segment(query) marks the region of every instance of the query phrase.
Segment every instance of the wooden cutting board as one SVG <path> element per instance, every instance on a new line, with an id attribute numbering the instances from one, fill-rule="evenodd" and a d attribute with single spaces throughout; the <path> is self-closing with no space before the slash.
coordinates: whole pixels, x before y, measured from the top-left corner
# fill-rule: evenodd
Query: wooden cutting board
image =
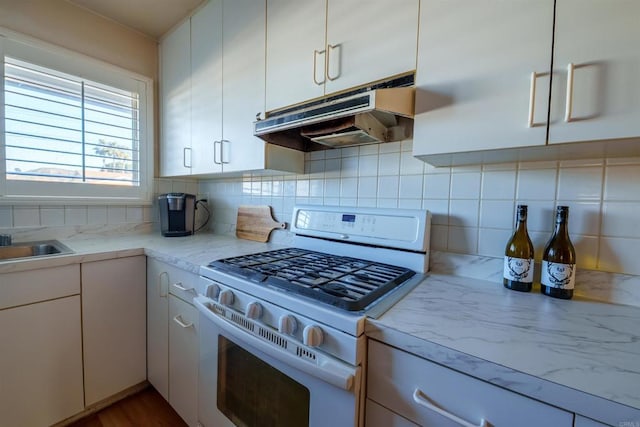
<path id="1" fill-rule="evenodd" d="M 262 242 L 268 242 L 271 232 L 275 229 L 285 229 L 287 224 L 278 222 L 273 219 L 271 207 L 266 205 L 256 206 L 246 206 L 242 205 L 238 209 L 236 228 L 236 236 L 239 238 Z"/>

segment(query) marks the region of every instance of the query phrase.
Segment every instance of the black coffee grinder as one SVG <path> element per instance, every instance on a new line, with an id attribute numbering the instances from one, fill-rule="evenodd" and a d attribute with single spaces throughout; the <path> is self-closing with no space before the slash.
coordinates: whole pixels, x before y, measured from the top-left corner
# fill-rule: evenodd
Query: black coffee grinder
<path id="1" fill-rule="evenodd" d="M 170 237 L 186 236 L 194 234 L 195 212 L 196 199 L 195 195 L 183 193 L 169 193 L 158 196 L 160 214 L 161 232 L 163 236 Z"/>

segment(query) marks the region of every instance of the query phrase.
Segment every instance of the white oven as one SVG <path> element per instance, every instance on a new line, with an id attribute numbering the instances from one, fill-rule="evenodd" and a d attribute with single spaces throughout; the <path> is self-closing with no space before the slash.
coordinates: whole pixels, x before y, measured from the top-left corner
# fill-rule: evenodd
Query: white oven
<path id="1" fill-rule="evenodd" d="M 363 426 L 363 373 L 366 354 L 365 319 L 380 315 L 406 294 L 423 279 L 428 266 L 430 213 L 424 210 L 352 208 L 319 206 L 296 206 L 290 227 L 294 235 L 291 247 L 241 255 L 214 261 L 200 268 L 201 284 L 194 302 L 200 313 L 199 422 L 206 427 L 246 426 L 251 427 L 328 427 Z"/>
<path id="2" fill-rule="evenodd" d="M 246 426 L 251 427 L 296 427 L 353 426 L 359 418 L 361 378 L 361 368 L 352 366 L 304 347 L 283 334 L 271 330 L 205 297 L 199 297 L 194 300 L 200 312 L 199 422 L 206 427 Z"/>

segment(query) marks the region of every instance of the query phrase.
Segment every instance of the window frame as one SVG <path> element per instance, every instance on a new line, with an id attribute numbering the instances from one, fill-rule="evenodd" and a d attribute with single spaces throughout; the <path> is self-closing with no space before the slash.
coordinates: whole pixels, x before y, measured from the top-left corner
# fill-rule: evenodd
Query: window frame
<path id="1" fill-rule="evenodd" d="M 11 32 L 0 28 L 0 57 L 2 61 L 0 68 L 0 204 L 95 204 L 151 204 L 153 191 L 154 161 L 154 87 L 152 79 L 70 50 Z M 4 70 L 4 61 L 5 55 L 14 58 L 94 82 L 139 93 L 139 145 L 139 172 L 140 182 L 138 186 L 79 183 L 49 182 L 26 180 L 7 180 L 6 175 Z"/>

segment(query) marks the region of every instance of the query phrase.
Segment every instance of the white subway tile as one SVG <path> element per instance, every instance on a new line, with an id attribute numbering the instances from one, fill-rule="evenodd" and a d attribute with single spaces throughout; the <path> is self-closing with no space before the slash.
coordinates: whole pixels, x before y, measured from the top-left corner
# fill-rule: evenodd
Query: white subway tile
<path id="1" fill-rule="evenodd" d="M 576 262 L 577 268 L 591 269 L 592 270 L 597 268 L 598 260 L 598 255 L 599 237 L 595 236 L 590 236 L 572 235 L 571 239 L 576 253 Z M 579 283 L 575 285 L 579 287 Z"/>
<path id="2" fill-rule="evenodd" d="M 402 147 L 401 142 L 391 142 L 387 143 L 379 144 L 379 150 L 381 154 L 383 153 L 400 152 Z"/>
<path id="3" fill-rule="evenodd" d="M 512 201 L 492 200 L 481 200 L 480 217 L 480 228 L 496 228 L 510 230 L 514 228 L 514 205 Z"/>
<path id="4" fill-rule="evenodd" d="M 412 152 L 413 150 L 413 139 L 406 139 L 408 140 L 403 140 L 401 143 L 401 151 L 406 152 Z"/>
<path id="5" fill-rule="evenodd" d="M 608 166 L 605 170 L 605 179 L 604 200 L 635 201 L 640 201 L 640 166 L 636 165 L 627 165 L 625 166 Z"/>
<path id="6" fill-rule="evenodd" d="M 87 209 L 87 225 L 102 225 L 107 224 L 107 206 L 89 206 Z"/>
<path id="7" fill-rule="evenodd" d="M 531 236 L 531 232 L 537 232 L 546 233 L 550 236 L 554 228 L 555 216 L 555 206 L 552 202 L 522 201 L 518 200 L 515 205 L 523 204 L 528 206 L 527 228 Z"/>
<path id="8" fill-rule="evenodd" d="M 309 193 L 310 197 L 323 197 L 324 195 L 324 185 L 325 181 L 320 179 L 311 179 L 309 183 Z"/>
<path id="9" fill-rule="evenodd" d="M 107 206 L 107 224 L 118 224 L 126 222 L 126 208 L 119 206 Z"/>
<path id="10" fill-rule="evenodd" d="M 481 174 L 478 172 L 472 172 L 468 173 L 451 173 L 451 199 L 480 199 L 480 192 Z"/>
<path id="11" fill-rule="evenodd" d="M 556 202 L 558 206 L 562 205 L 569 206 L 568 230 L 571 236 L 575 235 L 596 236 L 600 234 L 601 215 L 600 212 L 601 207 L 599 202 L 582 202 L 564 201 L 560 200 Z"/>
<path id="12" fill-rule="evenodd" d="M 407 209 L 422 209 L 422 200 L 418 199 L 399 199 L 398 202 L 398 208 Z"/>
<path id="13" fill-rule="evenodd" d="M 379 144 L 370 144 L 366 145 L 360 146 L 359 154 L 360 156 L 373 155 L 378 155 L 379 151 Z"/>
<path id="14" fill-rule="evenodd" d="M 610 237 L 640 238 L 640 203 L 636 202 L 624 203 L 626 202 L 603 202 L 602 230 L 601 235 Z"/>
<path id="15" fill-rule="evenodd" d="M 325 152 L 328 150 L 320 150 L 316 151 L 313 151 L 305 154 L 308 154 L 308 158 L 311 160 L 318 160 L 325 159 Z"/>
<path id="16" fill-rule="evenodd" d="M 439 167 L 433 166 L 427 163 L 425 163 L 424 168 L 424 173 L 427 174 L 450 174 L 451 172 L 451 168 L 449 167 Z"/>
<path id="17" fill-rule="evenodd" d="M 321 150 L 325 152 L 325 159 L 333 159 L 342 157 L 342 150 L 340 149 L 329 149 L 325 150 Z"/>
<path id="18" fill-rule="evenodd" d="M 478 255 L 500 257 L 504 256 L 507 243 L 512 235 L 512 231 L 504 229 L 484 228 L 480 228 L 478 242 Z"/>
<path id="19" fill-rule="evenodd" d="M 309 179 L 298 179 L 296 182 L 296 198 L 301 197 L 309 197 L 310 183 Z"/>
<path id="20" fill-rule="evenodd" d="M 187 182 L 182 180 L 172 180 L 172 182 L 171 191 L 175 193 L 181 193 L 186 192 L 187 188 Z"/>
<path id="21" fill-rule="evenodd" d="M 127 206 L 126 209 L 126 222 L 129 223 L 139 223 L 143 222 L 143 208 L 140 206 Z"/>
<path id="22" fill-rule="evenodd" d="M 606 164 L 609 165 L 627 165 L 631 164 L 636 165 L 640 165 L 640 157 L 626 157 L 622 158 L 614 158 L 606 159 Z"/>
<path id="23" fill-rule="evenodd" d="M 358 172 L 358 157 L 349 157 L 345 158 L 342 158 L 341 163 L 341 177 L 353 177 L 357 176 Z"/>
<path id="24" fill-rule="evenodd" d="M 484 171 L 482 177 L 482 191 L 481 196 L 483 199 L 506 200 L 514 200 L 515 196 L 516 176 L 516 170 L 499 170 L 497 171 Z"/>
<path id="25" fill-rule="evenodd" d="M 336 158 L 334 159 L 329 159 L 325 160 L 325 178 L 339 178 L 341 171 L 341 158 Z"/>
<path id="26" fill-rule="evenodd" d="M 83 206 L 77 206 L 79 207 L 71 206 L 65 206 L 64 218 L 65 225 L 77 226 L 80 225 L 87 225 L 87 207 Z"/>
<path id="27" fill-rule="evenodd" d="M 557 198 L 565 200 L 600 200 L 602 192 L 602 179 L 603 167 L 572 167 L 559 169 L 558 182 L 558 191 Z"/>
<path id="28" fill-rule="evenodd" d="M 325 166 L 325 160 L 323 159 L 321 160 L 312 160 L 305 162 L 305 173 L 309 175 L 318 176 L 316 175 L 324 174 Z"/>
<path id="29" fill-rule="evenodd" d="M 398 199 L 377 198 L 377 204 L 376 206 L 380 208 L 397 208 L 398 206 Z"/>
<path id="30" fill-rule="evenodd" d="M 598 265 L 598 269 L 605 271 L 638 275 L 640 275 L 640 262 L 638 262 L 638 255 L 640 252 L 640 239 L 634 238 L 625 238 L 603 237 L 600 240 L 600 253 Z"/>
<path id="31" fill-rule="evenodd" d="M 517 168 L 517 163 L 498 163 L 494 164 L 485 164 L 481 167 L 483 172 L 494 171 L 499 171 L 516 170 Z"/>
<path id="32" fill-rule="evenodd" d="M 341 199 L 356 199 L 358 194 L 358 183 L 356 178 L 345 178 L 341 180 L 341 190 L 340 195 Z M 342 205 L 342 200 L 341 203 Z"/>
<path id="33" fill-rule="evenodd" d="M 430 211 L 432 215 L 432 224 L 445 225 L 449 224 L 449 200 L 423 200 L 422 208 Z"/>
<path id="34" fill-rule="evenodd" d="M 447 251 L 448 236 L 448 232 L 449 230 L 448 226 L 440 225 L 436 224 L 432 224 L 430 238 L 430 250 Z"/>
<path id="35" fill-rule="evenodd" d="M 450 193 L 450 184 L 451 176 L 448 174 L 438 174 L 434 175 L 424 175 L 423 194 L 424 199 L 449 199 Z"/>
<path id="36" fill-rule="evenodd" d="M 476 254 L 478 245 L 478 229 L 474 227 L 464 227 L 450 226 L 448 232 L 448 242 L 447 246 L 449 251 L 453 252 L 469 254 Z"/>
<path id="37" fill-rule="evenodd" d="M 198 182 L 196 181 L 187 181 L 185 191 L 186 193 L 195 195 L 198 191 Z"/>
<path id="38" fill-rule="evenodd" d="M 13 217 L 14 227 L 29 227 L 40 226 L 40 211 L 39 207 L 26 207 L 14 206 L 13 211 Z"/>
<path id="39" fill-rule="evenodd" d="M 267 179 L 261 181 L 260 188 L 260 193 L 258 193 L 262 196 L 272 196 L 273 194 L 273 182 Z"/>
<path id="40" fill-rule="evenodd" d="M 368 208 L 372 207 L 376 207 L 377 202 L 375 198 L 358 198 L 357 202 L 357 206 L 360 207 L 368 207 Z"/>
<path id="41" fill-rule="evenodd" d="M 461 227 L 472 227 L 476 228 L 478 226 L 479 206 L 479 200 L 450 200 L 450 212 L 449 225 Z"/>
<path id="42" fill-rule="evenodd" d="M 378 198 L 386 198 L 397 199 L 399 192 L 399 176 L 380 176 L 378 179 Z"/>
<path id="43" fill-rule="evenodd" d="M 357 147 L 346 147 L 348 148 L 344 148 L 340 149 L 342 158 L 351 157 L 357 157 L 359 154 L 359 148 Z"/>
<path id="44" fill-rule="evenodd" d="M 518 174 L 518 181 L 517 198 L 521 200 L 546 200 L 551 201 L 555 200 L 556 192 L 556 169 L 538 169 L 536 170 L 520 170 Z"/>
<path id="45" fill-rule="evenodd" d="M 369 177 L 378 175 L 378 155 L 367 155 L 365 156 L 360 156 L 359 163 L 358 176 L 369 176 Z"/>
<path id="46" fill-rule="evenodd" d="M 401 152 L 400 173 L 402 175 L 406 175 L 423 174 L 424 170 L 424 162 L 414 157 L 411 152 Z"/>
<path id="47" fill-rule="evenodd" d="M 341 196 L 340 201 L 340 206 L 353 207 L 357 206 L 357 198 L 342 198 Z"/>
<path id="48" fill-rule="evenodd" d="M 324 195 L 325 199 L 330 198 L 340 198 L 340 184 L 341 184 L 339 179 L 326 179 L 324 182 Z"/>
<path id="49" fill-rule="evenodd" d="M 530 162 L 521 162 L 518 166 L 520 170 L 530 170 L 551 169 L 557 169 L 558 165 L 558 161 L 532 161 Z"/>
<path id="50" fill-rule="evenodd" d="M 573 160 L 566 160 L 560 161 L 559 165 L 560 169 L 567 168 L 582 167 L 586 167 L 603 166 L 605 162 L 604 159 L 575 159 Z"/>
<path id="51" fill-rule="evenodd" d="M 358 181 L 358 199 L 365 198 L 375 198 L 377 195 L 377 177 L 361 177 Z"/>
<path id="52" fill-rule="evenodd" d="M 338 197 L 331 197 L 329 198 L 325 197 L 324 200 L 323 204 L 326 206 L 339 206 L 340 204 L 340 198 Z"/>
<path id="53" fill-rule="evenodd" d="M 407 199 L 412 198 L 419 199 L 422 197 L 423 189 L 423 175 L 410 175 L 408 176 L 401 176 L 400 178 L 399 197 Z"/>
<path id="54" fill-rule="evenodd" d="M 400 165 L 400 152 L 393 152 L 379 155 L 379 175 L 399 175 Z"/>
<path id="55" fill-rule="evenodd" d="M 40 212 L 40 225 L 45 226 L 60 226 L 64 225 L 64 207 L 41 207 Z"/>
<path id="56" fill-rule="evenodd" d="M 271 191 L 271 195 L 275 197 L 282 197 L 284 194 L 284 181 L 280 179 L 274 179 L 272 182 Z"/>
<path id="57" fill-rule="evenodd" d="M 0 206 L 0 227 L 5 228 L 9 228 L 13 227 L 13 210 L 11 206 Z"/>
<path id="58" fill-rule="evenodd" d="M 170 193 L 172 190 L 172 184 L 171 180 L 165 179 L 161 179 L 157 181 L 157 193 L 159 194 L 163 194 Z"/>

